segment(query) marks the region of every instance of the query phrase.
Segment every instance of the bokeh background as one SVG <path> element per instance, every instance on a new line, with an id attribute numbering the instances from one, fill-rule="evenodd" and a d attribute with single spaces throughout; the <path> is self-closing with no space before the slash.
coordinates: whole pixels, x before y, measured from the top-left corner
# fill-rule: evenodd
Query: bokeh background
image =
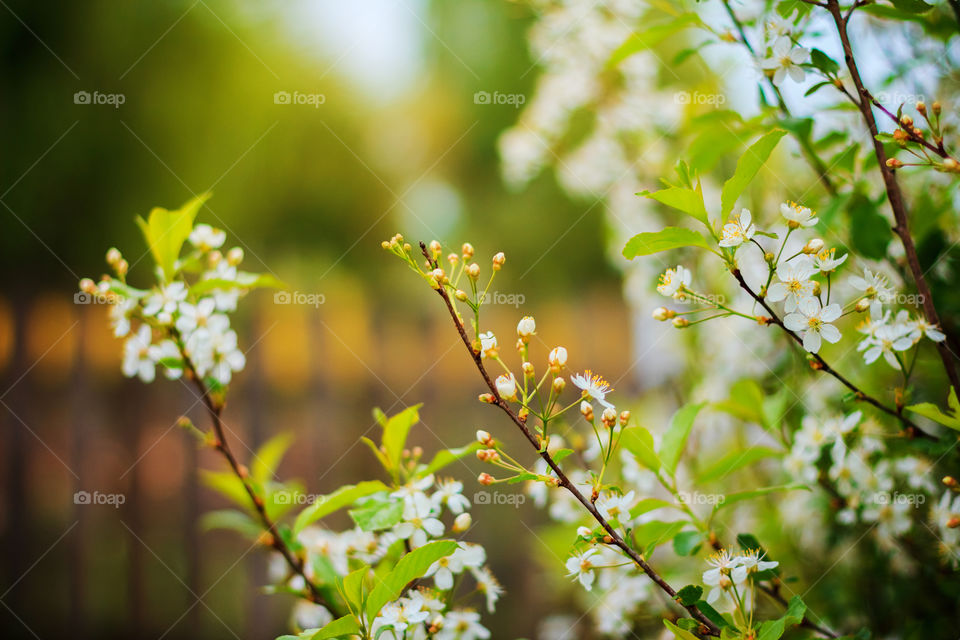
<path id="1" fill-rule="evenodd" d="M 104 307 L 73 303 L 78 279 L 103 273 L 105 249 L 116 245 L 143 272 L 148 261 L 134 218 L 155 206 L 176 207 L 198 193 L 214 191 L 199 220 L 228 230 L 228 242 L 245 248 L 247 270 L 273 272 L 300 293 L 323 296 L 320 305 L 275 305 L 271 293 L 254 293 L 237 320 L 250 363 L 234 387 L 226 418 L 244 456 L 271 435 L 289 430 L 298 442 L 279 470 L 317 494 L 376 474 L 375 463 L 357 439 L 374 428 L 373 406 L 390 412 L 424 401 L 423 423 L 412 437 L 428 451 L 467 443 L 478 426 L 497 431 L 499 416 L 470 401 L 481 388 L 435 299 L 378 245 L 400 229 L 411 239 L 439 239 L 452 247 L 470 239 L 482 256 L 505 250 L 509 265 L 495 287 L 505 303 L 490 305 L 491 326 L 508 336 L 520 315 L 535 314 L 544 348 L 566 344 L 573 366 L 599 368 L 625 395 L 641 386 L 644 372 L 631 356 L 630 322 L 616 271 L 605 258 L 608 229 L 595 200 L 567 198 L 547 174 L 519 193 L 509 193 L 499 175 L 496 137 L 518 119 L 511 104 L 477 104 L 476 92 L 529 95 L 538 74 L 523 35 L 533 16 L 524 6 L 485 0 L 367 0 L 363 2 L 210 0 L 49 3 L 3 0 L 0 5 L 0 259 L 4 274 L 0 304 L 0 446 L 3 450 L 0 477 L 0 629 L 4 638 L 272 638 L 285 629 L 289 599 L 260 594 L 266 567 L 261 553 L 230 534 L 201 532 L 198 517 L 223 503 L 198 481 L 197 468 L 219 468 L 220 462 L 173 425 L 181 413 L 204 419 L 192 394 L 177 381 L 144 385 L 119 375 L 120 343 L 109 335 Z M 543 577 L 537 557 L 552 553 L 530 531 L 542 517 L 527 503 L 514 518 L 478 505 L 471 538 L 488 546 L 493 568 L 510 594 L 489 622 L 495 638 L 532 636 L 539 617 L 567 606 L 572 591 Z M 76 505 L 72 495 L 79 490 L 123 495 L 123 505 Z M 479 466 L 471 460 L 450 469 L 472 491 Z M 322 104 L 277 104 L 277 92 L 322 97 Z"/>

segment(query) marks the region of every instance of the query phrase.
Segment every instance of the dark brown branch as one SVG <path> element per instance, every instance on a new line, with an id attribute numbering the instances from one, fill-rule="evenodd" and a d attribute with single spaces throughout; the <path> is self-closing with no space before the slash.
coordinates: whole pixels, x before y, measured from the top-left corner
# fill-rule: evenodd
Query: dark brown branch
<path id="1" fill-rule="evenodd" d="M 896 224 L 893 229 L 903 244 L 908 265 L 920 296 L 925 318 L 929 323 L 939 326 L 941 323 L 935 306 L 930 288 L 926 281 L 909 227 L 909 218 L 903 195 L 893 169 L 887 165 L 887 156 L 882 144 L 877 138 L 879 131 L 872 108 L 872 97 L 863 83 L 854 56 L 847 29 L 847 22 L 842 14 L 839 0 L 826 0 L 825 5 L 817 2 L 813 3 L 825 7 L 833 19 L 844 53 L 845 62 L 859 98 L 855 103 L 870 133 L 874 150 Z M 950 384 L 953 388 L 960 389 L 960 383 L 953 358 L 946 341 L 937 343 L 937 348 Z"/>
<path id="2" fill-rule="evenodd" d="M 867 394 L 845 377 L 834 369 L 818 354 L 813 353 L 809 355 L 813 360 L 815 369 L 825 372 L 835 378 L 852 392 L 858 401 L 862 401 L 895 418 L 903 424 L 908 435 L 912 437 L 918 436 L 936 440 L 935 437 L 923 431 L 900 411 L 887 406 L 875 398 Z M 787 328 L 783 322 L 768 304 L 765 299 L 752 290 L 746 282 L 738 269 L 733 269 L 732 273 L 742 289 L 748 293 L 769 315 L 769 321 L 779 327 L 796 342 L 802 346 L 803 340 L 797 333 Z"/>
<path id="3" fill-rule="evenodd" d="M 492 404 L 500 408 L 511 420 L 556 475 L 560 486 L 567 490 L 586 509 L 596 522 L 600 524 L 611 540 L 610 544 L 620 549 L 663 591 L 679 604 L 677 593 L 645 560 L 641 554 L 631 547 L 600 513 L 594 504 L 577 489 L 548 452 L 541 447 L 536 437 L 526 424 L 500 395 L 494 381 L 486 370 L 483 363 L 481 353 L 473 347 L 454 306 L 443 284 L 439 283 L 437 292 L 443 300 L 463 342 L 472 356 L 474 362 L 494 400 Z M 720 629 L 694 605 L 683 606 L 694 619 L 701 623 L 701 633 L 719 637 Z M 437 268 L 437 262 L 431 258 L 425 244 L 420 242 L 421 250 L 433 268 Z"/>
<path id="4" fill-rule="evenodd" d="M 222 418 L 223 404 L 216 401 L 210 390 L 198 374 L 191 360 L 185 353 L 179 335 L 174 335 L 183 356 L 187 376 L 194 382 L 212 422 L 213 430 L 216 440 L 213 446 L 226 460 L 232 472 L 241 482 L 269 538 L 269 543 L 285 560 L 291 570 L 302 578 L 309 592 L 310 600 L 327 607 L 336 616 L 336 609 L 325 600 L 318 587 L 306 576 L 304 560 L 291 550 L 279 533 L 276 522 L 272 520 L 266 510 L 264 502 L 250 482 L 248 470 L 236 459 L 225 437 L 225 426 Z"/>

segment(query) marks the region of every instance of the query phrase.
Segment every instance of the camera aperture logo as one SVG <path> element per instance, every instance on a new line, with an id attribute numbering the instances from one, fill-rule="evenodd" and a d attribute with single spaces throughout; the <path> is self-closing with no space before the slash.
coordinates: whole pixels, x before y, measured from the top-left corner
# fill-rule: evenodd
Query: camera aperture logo
<path id="1" fill-rule="evenodd" d="M 105 105 L 112 106 L 117 110 L 126 100 L 125 94 L 120 93 L 103 93 L 98 91 L 89 92 L 81 89 L 73 94 L 73 103 L 79 105 Z"/>
<path id="2" fill-rule="evenodd" d="M 498 91 L 491 92 L 485 91 L 478 91 L 473 95 L 474 104 L 481 105 L 509 105 L 519 109 L 526 101 L 526 96 L 523 94 L 512 94 L 502 93 Z"/>
<path id="3" fill-rule="evenodd" d="M 279 91 L 273 94 L 274 104 L 281 105 L 304 105 L 318 108 L 326 102 L 325 94 L 319 93 L 303 93 L 299 91 L 287 92 L 289 91 Z"/>
<path id="4" fill-rule="evenodd" d="M 126 499 L 124 494 L 120 493 L 109 494 L 98 491 L 89 492 L 83 490 L 75 492 L 73 499 L 75 505 L 106 505 L 118 508 L 125 503 Z"/>
<path id="5" fill-rule="evenodd" d="M 321 293 L 312 293 L 296 291 L 279 291 L 274 294 L 274 303 L 285 305 L 301 305 L 312 306 L 316 308 L 325 303 L 325 295 Z"/>

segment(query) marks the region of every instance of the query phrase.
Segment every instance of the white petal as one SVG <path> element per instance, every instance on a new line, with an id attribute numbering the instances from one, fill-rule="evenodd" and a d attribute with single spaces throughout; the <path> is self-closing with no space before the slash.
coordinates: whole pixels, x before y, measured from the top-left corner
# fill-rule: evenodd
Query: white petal
<path id="1" fill-rule="evenodd" d="M 824 307 L 820 315 L 820 319 L 824 322 L 832 322 L 838 318 L 839 318 L 842 313 L 842 309 L 839 304 L 833 303 Z"/>
<path id="2" fill-rule="evenodd" d="M 821 346 L 821 337 L 819 332 L 810 330 L 806 332 L 803 338 L 803 345 L 804 349 L 811 353 L 817 353 Z"/>
<path id="3" fill-rule="evenodd" d="M 807 318 L 799 313 L 792 313 L 785 316 L 783 320 L 785 327 L 792 331 L 799 331 L 805 329 L 807 326 Z"/>
<path id="4" fill-rule="evenodd" d="M 831 343 L 835 343 L 839 341 L 841 337 L 841 332 L 834 325 L 826 324 L 821 326 L 820 332 L 823 339 Z"/>

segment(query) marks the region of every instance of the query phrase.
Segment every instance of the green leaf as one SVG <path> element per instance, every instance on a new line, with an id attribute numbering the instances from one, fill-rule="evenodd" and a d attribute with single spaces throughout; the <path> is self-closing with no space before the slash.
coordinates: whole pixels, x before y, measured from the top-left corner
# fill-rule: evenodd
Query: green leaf
<path id="1" fill-rule="evenodd" d="M 765 447 L 752 447 L 744 451 L 736 450 L 728 453 L 708 465 L 697 477 L 698 482 L 705 484 L 723 478 L 729 474 L 763 459 L 782 456 L 784 452 Z"/>
<path id="2" fill-rule="evenodd" d="M 794 596 L 790 601 L 787 610 L 780 619 L 766 621 L 759 627 L 758 640 L 779 640 L 783 635 L 788 627 L 800 624 L 805 616 L 806 606 L 799 596 Z"/>
<path id="3" fill-rule="evenodd" d="M 389 528 L 400 522 L 403 512 L 403 500 L 372 500 L 362 506 L 348 512 L 353 521 L 364 531 L 376 531 Z"/>
<path id="4" fill-rule="evenodd" d="M 363 586 L 364 580 L 371 569 L 366 565 L 350 573 L 342 579 L 342 592 L 344 597 L 351 606 L 351 611 L 358 613 L 363 610 Z"/>
<path id="5" fill-rule="evenodd" d="M 840 65 L 826 54 L 817 48 L 811 49 L 811 64 L 828 76 L 835 76 L 840 70 Z"/>
<path id="6" fill-rule="evenodd" d="M 665 508 L 680 509 L 677 505 L 667 501 L 655 498 L 646 498 L 642 500 L 630 510 L 630 518 L 634 519 L 641 515 L 660 508 Z"/>
<path id="7" fill-rule="evenodd" d="M 245 272 L 239 272 L 235 279 L 211 278 L 200 280 L 190 287 L 190 292 L 195 295 L 203 295 L 215 290 L 228 291 L 235 289 L 251 289 L 262 288 L 289 289 L 288 285 L 271 274 L 260 274 Z"/>
<path id="8" fill-rule="evenodd" d="M 685 447 L 695 419 L 700 410 L 705 406 L 706 402 L 686 405 L 678 410 L 671 419 L 671 423 L 663 437 L 658 455 L 665 469 L 670 476 L 674 475 L 677 465 Z"/>
<path id="9" fill-rule="evenodd" d="M 654 47 L 662 41 L 672 36 L 688 26 L 703 23 L 695 13 L 685 13 L 667 23 L 651 27 L 643 31 L 631 34 L 623 44 L 615 50 L 608 61 L 608 65 L 615 66 L 630 56 Z"/>
<path id="10" fill-rule="evenodd" d="M 715 513 L 721 509 L 739 502 L 761 496 L 776 492 L 796 490 L 811 490 L 805 484 L 795 483 L 794 484 L 780 485 L 745 491 L 726 494 L 723 501 L 718 503 L 714 507 L 713 512 Z"/>
<path id="11" fill-rule="evenodd" d="M 695 604 L 700 598 L 703 592 L 703 588 L 696 585 L 686 585 L 677 592 L 676 600 L 683 606 L 690 606 Z"/>
<path id="12" fill-rule="evenodd" d="M 241 480 L 229 472 L 217 472 L 205 470 L 201 470 L 201 479 L 207 486 L 236 504 L 247 509 L 251 508 L 252 504 L 250 498 Z"/>
<path id="13" fill-rule="evenodd" d="M 458 544 L 450 539 L 431 542 L 408 553 L 401 558 L 394 569 L 381 580 L 369 595 L 365 608 L 368 620 L 372 620 L 384 605 L 400 596 L 407 584 L 423 576 L 434 562 L 442 558 L 450 555 L 458 548 Z"/>
<path id="14" fill-rule="evenodd" d="M 644 427 L 637 426 L 628 428 L 622 433 L 621 439 L 621 443 L 638 461 L 642 465 L 648 469 L 656 473 L 662 464 L 655 451 L 653 437 L 651 433 Z"/>
<path id="15" fill-rule="evenodd" d="M 334 512 L 351 504 L 359 499 L 378 492 L 388 490 L 387 486 L 379 481 L 365 481 L 354 485 L 347 485 L 329 494 L 322 496 L 303 510 L 296 518 L 293 530 L 294 534 L 298 534 L 308 525 Z"/>
<path id="16" fill-rule="evenodd" d="M 699 640 L 699 638 L 691 632 L 680 628 L 666 619 L 663 619 L 664 626 L 673 633 L 674 637 L 680 640 Z"/>
<path id="17" fill-rule="evenodd" d="M 179 209 L 172 211 L 158 207 L 153 208 L 145 221 L 142 217 L 137 217 L 137 222 L 140 227 L 150 251 L 156 263 L 161 269 L 166 279 L 171 281 L 175 273 L 175 265 L 182 247 L 192 230 L 195 217 L 200 208 L 209 197 L 209 193 L 194 197 Z"/>
<path id="18" fill-rule="evenodd" d="M 245 513 L 232 509 L 224 509 L 207 512 L 200 519 L 201 530 L 206 531 L 221 529 L 235 531 L 249 538 L 257 538 L 262 532 L 261 526 L 253 520 Z"/>
<path id="19" fill-rule="evenodd" d="M 710 225 L 703 197 L 702 190 L 698 181 L 696 190 L 688 188 L 672 187 L 654 192 L 643 192 L 639 194 L 681 211 L 689 215 L 709 227 Z"/>
<path id="20" fill-rule="evenodd" d="M 759 385 L 752 379 L 746 378 L 738 381 L 731 386 L 729 399 L 713 404 L 716 408 L 742 420 L 756 423 L 768 427 L 764 418 L 763 407 L 765 395 Z"/>
<path id="21" fill-rule="evenodd" d="M 922 0 L 891 0 L 892 4 L 899 10 L 907 13 L 916 14 L 924 13 L 933 9 L 933 5 L 928 4 Z"/>
<path id="22" fill-rule="evenodd" d="M 708 249 L 712 248 L 701 234 L 690 229 L 675 227 L 667 227 L 658 232 L 643 232 L 632 237 L 627 243 L 623 250 L 624 257 L 629 259 L 687 246 L 694 246 Z"/>
<path id="23" fill-rule="evenodd" d="M 703 541 L 703 534 L 698 531 L 683 531 L 673 538 L 673 546 L 676 553 L 681 556 L 689 556 L 695 554 L 699 549 Z"/>
<path id="24" fill-rule="evenodd" d="M 948 398 L 948 406 L 950 413 L 945 413 L 941 411 L 939 407 L 931 403 L 923 403 L 907 406 L 906 409 L 925 417 L 949 428 L 960 431 L 960 410 L 955 389 L 952 386 Z"/>
<path id="25" fill-rule="evenodd" d="M 715 624 L 722 629 L 727 628 L 732 628 L 729 622 L 711 605 L 704 600 L 701 600 L 696 603 L 697 608 L 710 620 Z"/>
<path id="26" fill-rule="evenodd" d="M 644 554 L 649 556 L 657 546 L 671 541 L 687 524 L 685 521 L 677 521 L 665 522 L 655 520 L 638 525 L 633 531 L 633 536 L 638 546 L 642 547 Z"/>
<path id="27" fill-rule="evenodd" d="M 892 237 L 890 225 L 878 209 L 875 203 L 869 198 L 860 193 L 854 193 L 847 208 L 850 225 L 850 242 L 852 247 L 864 257 L 876 260 L 885 259 L 888 245 Z"/>
<path id="28" fill-rule="evenodd" d="M 782 137 L 787 133 L 783 129 L 774 129 L 764 135 L 748 148 L 738 161 L 735 171 L 732 177 L 724 183 L 721 194 L 722 216 L 722 221 L 725 222 L 737 201 L 763 165 L 767 160 Z"/>
<path id="29" fill-rule="evenodd" d="M 418 404 L 407 408 L 395 415 L 388 418 L 386 424 L 383 428 L 382 444 L 386 450 L 387 459 L 394 469 L 399 467 L 403 451 L 410 428 L 419 420 L 418 410 L 422 405 Z"/>
<path id="30" fill-rule="evenodd" d="M 352 615 L 347 615 L 333 621 L 322 628 L 312 635 L 305 636 L 310 640 L 326 640 L 359 634 L 361 630 L 357 619 Z"/>
<path id="31" fill-rule="evenodd" d="M 271 438 L 258 449 L 251 464 L 251 476 L 257 483 L 264 483 L 272 479 L 281 460 L 293 441 L 293 435 L 289 433 L 281 433 Z"/>
<path id="32" fill-rule="evenodd" d="M 553 458 L 554 462 L 558 463 L 575 452 L 571 449 L 560 449 L 553 454 Z"/>
<path id="33" fill-rule="evenodd" d="M 484 446 L 478 442 L 474 442 L 466 446 L 453 449 L 447 449 L 439 451 L 425 468 L 420 473 L 425 476 L 435 472 L 447 466 L 453 462 L 473 454 Z"/>

